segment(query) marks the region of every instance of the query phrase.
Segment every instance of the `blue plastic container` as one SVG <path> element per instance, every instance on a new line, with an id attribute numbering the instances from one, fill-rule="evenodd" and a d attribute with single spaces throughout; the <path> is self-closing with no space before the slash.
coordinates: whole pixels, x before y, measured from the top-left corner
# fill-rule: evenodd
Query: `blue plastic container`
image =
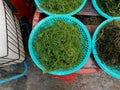
<path id="1" fill-rule="evenodd" d="M 99 7 L 97 3 L 97 0 L 92 0 L 92 3 L 97 12 L 102 16 L 108 19 L 109 18 L 113 17 L 109 15 L 102 11 Z M 103 1 L 104 3 L 104 0 Z"/>
<path id="2" fill-rule="evenodd" d="M 106 65 L 103 63 L 102 62 L 102 61 L 98 55 L 98 53 L 96 49 L 96 39 L 98 34 L 102 28 L 103 27 L 110 22 L 112 22 L 114 20 L 120 20 L 120 17 L 116 17 L 109 19 L 100 24 L 95 31 L 92 39 L 92 52 L 97 63 L 102 69 L 103 70 L 111 76 L 113 76 L 115 78 L 120 79 L 120 71 L 119 71 L 115 69 L 112 69 L 115 67 L 111 67 L 111 68 Z"/>
<path id="3" fill-rule="evenodd" d="M 40 8 L 40 3 L 45 0 L 34 0 L 35 2 L 35 3 L 39 9 L 41 11 L 45 13 L 45 14 L 52 15 L 57 15 L 54 13 L 52 13 L 46 10 L 41 7 Z M 80 7 L 75 10 L 69 13 L 64 14 L 66 15 L 73 15 L 80 11 L 81 9 L 82 11 L 82 9 L 85 5 L 87 1 L 88 0 L 83 0 L 82 4 L 79 6 Z M 59 15 L 60 15 L 60 14 L 59 13 Z"/>
<path id="4" fill-rule="evenodd" d="M 77 19 L 73 17 L 64 15 L 57 15 L 55 16 L 50 16 L 45 18 L 38 23 L 33 29 L 30 35 L 29 40 L 29 47 L 28 45 L 29 49 L 30 55 L 31 56 L 33 61 L 38 67 L 39 68 L 42 70 L 44 69 L 44 66 L 42 66 L 37 58 L 37 56 L 32 44 L 33 44 L 34 39 L 36 36 L 40 31 L 40 27 L 46 27 L 47 25 L 48 24 L 53 25 L 55 21 L 59 19 L 60 20 L 62 20 L 68 23 L 76 23 L 80 29 L 79 29 L 82 34 L 82 38 L 85 42 L 86 40 L 86 45 L 84 47 L 83 51 L 84 51 L 83 53 L 84 57 L 82 59 L 80 63 L 79 63 L 71 69 L 69 70 L 64 70 L 62 69 L 51 72 L 49 72 L 50 74 L 59 75 L 63 75 L 70 74 L 78 70 L 83 67 L 86 63 L 90 55 L 91 51 L 91 38 L 89 33 L 86 27 Z M 82 42 L 82 45 L 84 45 L 84 42 Z"/>

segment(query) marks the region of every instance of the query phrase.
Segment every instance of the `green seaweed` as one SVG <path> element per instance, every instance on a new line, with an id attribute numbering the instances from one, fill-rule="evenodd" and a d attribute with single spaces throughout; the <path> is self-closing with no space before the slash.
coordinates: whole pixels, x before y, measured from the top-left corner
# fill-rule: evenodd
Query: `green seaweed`
<path id="1" fill-rule="evenodd" d="M 79 7 L 81 4 L 83 0 L 43 0 L 40 5 L 42 8 L 50 12 L 57 14 L 61 14 L 68 13 L 72 12 L 78 8 L 79 8 Z"/>
<path id="2" fill-rule="evenodd" d="M 97 0 L 98 5 L 102 11 L 106 13 L 111 16 L 120 16 L 120 0 Z"/>
<path id="3" fill-rule="evenodd" d="M 103 27 L 102 28 L 99 33 L 96 40 L 96 46 L 98 54 L 98 55 L 101 59 L 103 63 L 110 67 L 113 67 L 120 68 L 120 20 L 115 20 L 107 24 Z"/>
<path id="4" fill-rule="evenodd" d="M 63 69 L 65 70 L 70 69 L 76 65 L 81 61 L 83 57 L 82 48 L 82 43 L 81 45 L 82 39 L 81 34 L 80 32 L 77 24 L 73 23 L 70 24 L 65 22 L 62 20 L 56 20 L 53 25 L 47 24 L 47 27 L 42 27 L 40 28 L 40 32 L 37 34 L 35 39 L 33 43 L 34 48 L 36 52 L 40 63 L 45 67 L 44 72 L 54 71 L 56 70 Z"/>

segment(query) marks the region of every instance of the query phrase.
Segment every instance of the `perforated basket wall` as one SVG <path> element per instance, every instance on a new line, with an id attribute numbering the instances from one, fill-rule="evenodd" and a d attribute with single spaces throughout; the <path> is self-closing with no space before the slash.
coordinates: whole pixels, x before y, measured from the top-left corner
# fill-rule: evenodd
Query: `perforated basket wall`
<path id="1" fill-rule="evenodd" d="M 17 63 L 21 63 L 25 58 L 25 54 L 23 45 L 21 32 L 20 27 L 19 21 L 15 15 L 13 14 L 11 10 L 6 3 L 5 0 L 0 0 L 0 67 L 2 67 L 6 65 L 16 64 Z"/>
<path id="2" fill-rule="evenodd" d="M 84 65 L 87 61 L 90 55 L 91 49 L 91 40 L 90 35 L 87 29 L 80 21 L 75 18 L 69 16 L 63 15 L 58 15 L 56 16 L 50 16 L 40 21 L 33 29 L 30 35 L 29 42 L 29 51 L 32 58 L 32 59 L 37 66 L 41 69 L 43 70 L 44 68 L 39 62 L 39 61 L 35 53 L 35 51 L 32 45 L 33 42 L 35 37 L 39 32 L 41 27 L 47 27 L 47 25 L 53 25 L 56 20 L 62 20 L 68 23 L 76 23 L 78 26 L 80 32 L 81 32 L 83 41 L 81 47 L 82 45 L 83 50 L 83 54 L 84 54 L 82 59 L 80 63 L 71 69 L 69 70 L 60 70 L 52 72 L 49 72 L 49 73 L 57 75 L 63 75 L 72 73 L 78 70 L 82 67 L 84 66 Z"/>

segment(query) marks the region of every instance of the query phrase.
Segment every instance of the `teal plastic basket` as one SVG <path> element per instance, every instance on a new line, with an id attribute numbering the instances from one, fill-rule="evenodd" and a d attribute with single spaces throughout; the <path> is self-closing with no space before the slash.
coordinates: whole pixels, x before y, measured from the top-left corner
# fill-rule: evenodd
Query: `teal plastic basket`
<path id="1" fill-rule="evenodd" d="M 120 20 L 120 17 L 115 17 L 110 19 L 109 19 L 101 23 L 97 28 L 94 33 L 92 40 L 92 52 L 97 63 L 102 69 L 103 70 L 111 76 L 115 78 L 120 79 L 120 69 L 119 71 L 115 69 L 112 69 L 115 67 L 110 68 L 106 65 L 103 63 L 102 62 L 102 61 L 98 55 L 98 53 L 96 49 L 96 39 L 98 34 L 102 28 L 103 27 L 110 22 L 112 22 L 114 20 Z"/>
<path id="2" fill-rule="evenodd" d="M 109 15 L 102 11 L 99 7 L 97 3 L 97 0 L 92 0 L 92 3 L 97 12 L 102 16 L 108 19 L 112 17 L 112 16 Z M 104 2 L 104 1 L 103 0 L 103 2 Z"/>
<path id="3" fill-rule="evenodd" d="M 48 72 L 48 73 L 56 75 L 63 75 L 70 74 L 78 70 L 84 66 L 88 59 L 90 55 L 91 51 L 91 38 L 89 33 L 86 27 L 84 27 L 86 26 L 81 23 L 83 22 L 81 22 L 77 19 L 73 17 L 64 15 L 57 15 L 55 16 L 50 16 L 45 18 L 38 23 L 33 29 L 30 35 L 29 40 L 29 44 L 28 44 L 30 55 L 33 61 L 37 66 L 39 68 L 42 70 L 44 69 L 44 66 L 41 65 L 38 59 L 35 51 L 32 44 L 33 44 L 33 42 L 36 36 L 40 31 L 40 28 L 43 27 L 47 27 L 48 23 L 49 25 L 53 25 L 56 20 L 62 20 L 68 23 L 75 23 L 77 24 L 79 29 L 82 34 L 82 39 L 87 43 L 83 43 L 82 41 L 82 45 L 83 47 L 81 48 L 85 48 L 83 50 L 83 54 L 84 56 L 81 61 L 80 63 L 79 63 L 71 69 L 69 70 L 64 70 L 62 69 L 51 72 Z"/>
<path id="4" fill-rule="evenodd" d="M 46 10 L 41 7 L 40 8 L 40 3 L 44 1 L 45 0 L 34 0 L 36 5 L 37 5 L 38 9 L 48 15 L 57 15 L 54 13 L 52 13 Z M 80 11 L 81 9 L 82 11 L 82 9 L 85 5 L 87 1 L 88 0 L 83 0 L 82 4 L 79 6 L 80 7 L 75 10 L 69 13 L 64 14 L 66 15 L 73 15 Z M 60 15 L 60 14 L 59 13 L 59 15 Z M 61 15 L 62 15 L 62 14 L 61 13 Z"/>

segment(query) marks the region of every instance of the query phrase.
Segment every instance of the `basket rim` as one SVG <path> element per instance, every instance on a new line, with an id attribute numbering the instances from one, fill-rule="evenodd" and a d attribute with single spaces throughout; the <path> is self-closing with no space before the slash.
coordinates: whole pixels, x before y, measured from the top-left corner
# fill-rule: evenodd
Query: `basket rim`
<path id="1" fill-rule="evenodd" d="M 62 18 L 61 19 L 65 18 L 70 19 L 77 23 L 78 23 L 78 26 L 79 24 L 84 31 L 85 31 L 88 41 L 88 51 L 85 58 L 76 66 L 71 69 L 72 70 L 66 70 L 64 71 L 60 70 L 59 72 L 59 70 L 51 72 L 48 72 L 48 73 L 56 75 L 65 75 L 70 74 L 77 71 L 85 65 L 88 60 L 89 57 L 91 52 L 91 38 L 89 33 L 86 27 L 84 27 L 86 26 L 81 23 L 83 22 L 81 22 L 75 18 L 70 16 L 62 15 L 63 16 L 59 15 L 55 15 L 57 16 L 49 16 L 45 18 L 38 22 L 40 23 L 36 24 L 32 31 L 30 35 L 28 44 L 29 50 L 30 55 L 33 61 L 37 66 L 39 69 L 43 70 L 44 68 L 41 64 L 40 66 L 40 62 L 39 64 L 38 61 L 36 57 L 35 58 L 35 53 L 32 46 L 32 43 L 35 37 L 35 33 L 39 31 L 38 29 L 40 26 L 42 24 L 51 19 L 56 18 L 60 18 L 58 19 Z"/>
<path id="2" fill-rule="evenodd" d="M 48 15 L 73 15 L 82 10 L 85 5 L 87 1 L 88 0 L 83 0 L 81 4 L 78 8 L 73 11 L 69 13 L 62 14 L 61 12 L 61 14 L 57 14 L 50 12 L 46 10 L 41 7 L 40 6 L 39 0 L 34 0 L 36 5 L 37 5 L 38 9 Z"/>
<path id="3" fill-rule="evenodd" d="M 101 59 L 99 58 L 96 48 L 96 43 L 95 43 L 97 36 L 100 31 L 102 27 L 110 22 L 112 22 L 114 20 L 120 20 L 120 17 L 115 17 L 108 19 L 102 22 L 96 29 L 93 35 L 92 40 L 92 52 L 95 59 L 95 60 L 102 70 L 104 71 L 111 76 L 115 78 L 120 79 L 120 74 L 118 74 L 108 68 L 107 65 L 103 64 Z"/>
<path id="4" fill-rule="evenodd" d="M 92 0 L 92 2 L 93 6 L 98 13 L 102 16 L 108 19 L 114 17 L 112 16 L 111 16 L 101 10 L 97 3 L 97 0 Z"/>

